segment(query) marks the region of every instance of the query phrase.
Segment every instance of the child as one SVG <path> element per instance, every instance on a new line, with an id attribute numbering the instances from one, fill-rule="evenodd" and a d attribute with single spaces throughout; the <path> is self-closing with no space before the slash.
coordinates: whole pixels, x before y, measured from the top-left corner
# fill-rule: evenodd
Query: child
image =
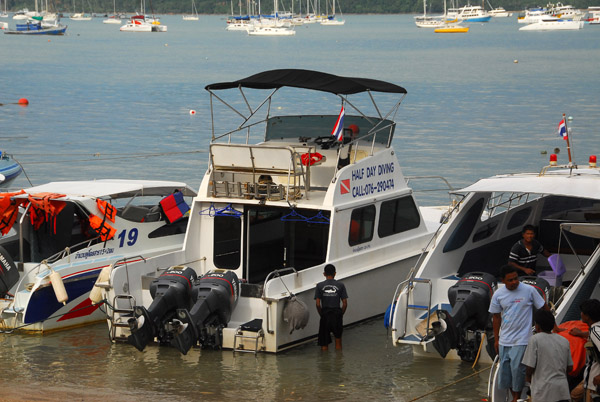
<path id="1" fill-rule="evenodd" d="M 552 333 L 555 323 L 554 315 L 550 311 L 539 309 L 534 315 L 536 334 L 530 338 L 522 362 L 526 367 L 526 380 L 531 383 L 531 396 L 533 402 L 546 402 L 569 401 L 570 396 L 567 373 L 572 370 L 573 363 L 570 352 L 569 342 L 562 336 Z"/>

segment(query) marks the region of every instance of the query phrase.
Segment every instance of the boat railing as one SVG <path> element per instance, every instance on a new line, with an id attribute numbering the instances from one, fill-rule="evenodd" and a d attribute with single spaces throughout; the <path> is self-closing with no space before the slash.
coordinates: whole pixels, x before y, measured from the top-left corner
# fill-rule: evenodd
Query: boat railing
<path id="1" fill-rule="evenodd" d="M 418 310 L 427 311 L 427 329 L 430 328 L 432 291 L 432 282 L 430 279 L 420 278 L 409 278 L 398 285 L 395 292 L 392 304 L 392 309 L 395 309 L 397 313 L 404 312 L 404 328 L 402 328 L 402 334 L 398 336 L 398 339 L 406 337 L 408 322 L 408 310 Z M 417 284 L 428 285 L 428 304 L 426 305 L 414 304 L 413 292 Z M 397 331 L 400 329 L 394 327 L 393 316 L 394 315 L 390 314 L 390 321 L 388 325 L 393 331 Z M 428 337 L 427 330 L 426 334 L 421 339 L 422 342 Z M 406 297 L 402 298 L 399 296 L 406 291 Z M 394 306 L 394 303 L 401 303 L 402 301 L 403 305 L 398 305 Z"/>
<path id="2" fill-rule="evenodd" d="M 28 271 L 24 273 L 16 288 L 16 293 L 25 288 L 22 285 L 23 281 L 28 278 L 30 274 L 36 271 L 38 271 L 34 273 L 37 275 L 41 272 L 40 268 L 45 267 L 49 267 L 53 264 L 67 257 L 67 263 L 71 262 L 70 256 L 72 251 L 90 247 L 93 243 L 95 241 L 99 239 L 99 236 L 94 238 L 87 240 L 66 248 L 54 254 L 33 266 Z M 24 269 L 24 263 L 22 259 L 19 263 L 19 269 L 23 271 Z"/>
<path id="3" fill-rule="evenodd" d="M 310 164 L 302 163 L 301 154 L 307 153 L 309 159 L 316 151 L 314 146 L 276 146 L 212 143 L 210 147 L 210 163 L 212 179 L 212 197 L 281 200 L 291 201 L 302 196 L 303 189 L 306 199 L 310 190 Z M 272 179 L 278 178 L 278 183 Z"/>

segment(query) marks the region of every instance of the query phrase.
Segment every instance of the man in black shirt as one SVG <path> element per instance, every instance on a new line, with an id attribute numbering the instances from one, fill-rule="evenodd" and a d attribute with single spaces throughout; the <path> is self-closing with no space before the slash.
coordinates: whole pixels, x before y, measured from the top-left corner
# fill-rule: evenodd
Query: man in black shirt
<path id="1" fill-rule="evenodd" d="M 323 351 L 328 350 L 328 346 L 331 341 L 331 337 L 330 333 L 333 332 L 335 339 L 336 349 L 341 351 L 342 347 L 341 339 L 343 328 L 343 315 L 347 308 L 347 292 L 344 284 L 334 279 L 336 273 L 336 269 L 331 263 L 325 266 L 323 275 L 326 277 L 326 280 L 318 283 L 316 287 L 315 294 L 316 305 L 318 312 L 321 317 L 320 322 L 318 339 L 318 343 Z M 342 305 L 340 308 L 340 301 Z"/>
<path id="2" fill-rule="evenodd" d="M 537 255 L 541 253 L 547 258 L 551 255 L 535 238 L 535 227 L 531 225 L 527 225 L 523 227 L 522 234 L 522 239 L 515 243 L 511 249 L 508 260 L 508 264 L 518 269 L 519 275 L 536 275 L 536 270 Z"/>

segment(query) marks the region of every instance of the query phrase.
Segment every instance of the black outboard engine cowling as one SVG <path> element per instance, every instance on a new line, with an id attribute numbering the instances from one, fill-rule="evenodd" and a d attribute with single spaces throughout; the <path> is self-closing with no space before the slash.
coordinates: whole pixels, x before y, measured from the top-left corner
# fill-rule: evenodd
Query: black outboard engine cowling
<path id="1" fill-rule="evenodd" d="M 436 335 L 433 344 L 442 357 L 446 356 L 450 349 L 456 349 L 462 360 L 473 361 L 479 346 L 482 331 L 486 331 L 488 335 L 492 334 L 490 321 L 489 306 L 496 284 L 496 278 L 491 274 L 483 272 L 472 272 L 464 275 L 448 291 L 448 298 L 452 308 L 451 312 L 441 312 L 445 318 L 446 330 Z"/>
<path id="2" fill-rule="evenodd" d="M 146 345 L 156 337 L 162 338 L 161 330 L 164 326 L 163 324 L 173 316 L 177 308 L 188 308 L 191 304 L 191 296 L 192 286 L 197 277 L 196 273 L 192 268 L 180 266 L 176 266 L 168 269 L 156 279 L 152 281 L 149 288 L 153 301 L 147 309 L 142 306 L 135 306 L 134 317 L 128 320 L 131 333 L 127 341 L 141 351 L 145 348 Z"/>
<path id="3" fill-rule="evenodd" d="M 183 354 L 187 353 L 189 349 L 199 342 L 204 347 L 220 348 L 222 338 L 222 329 L 226 326 L 237 303 L 239 295 L 239 281 L 237 275 L 232 271 L 210 271 L 195 282 L 192 291 L 192 297 L 194 304 L 191 309 L 178 309 L 176 318 L 166 324 L 166 330 L 173 334 L 171 344 Z"/>
<path id="4" fill-rule="evenodd" d="M 453 308 L 451 313 L 454 323 L 458 329 L 483 329 L 487 323 L 489 306 L 493 294 L 493 290 L 496 286 L 496 279 L 494 275 L 483 272 L 473 272 L 466 274 L 454 285 L 448 290 L 448 298 Z"/>
<path id="5" fill-rule="evenodd" d="M 543 298 L 545 302 L 548 302 L 551 287 L 549 283 L 544 279 L 540 277 L 532 276 L 524 276 L 520 278 L 520 282 L 533 286 Z"/>
<path id="6" fill-rule="evenodd" d="M 19 273 L 17 269 L 16 265 L 8 252 L 4 248 L 0 246 L 0 298 L 4 298 L 9 291 L 19 280 Z"/>

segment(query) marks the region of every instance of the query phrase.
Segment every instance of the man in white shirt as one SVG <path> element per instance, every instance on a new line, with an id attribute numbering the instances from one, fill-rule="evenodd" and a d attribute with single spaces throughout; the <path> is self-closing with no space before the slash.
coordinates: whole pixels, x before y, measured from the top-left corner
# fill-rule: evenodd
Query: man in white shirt
<path id="1" fill-rule="evenodd" d="M 501 279 L 505 286 L 495 291 L 488 311 L 493 314 L 493 326 L 496 351 L 499 355 L 498 387 L 502 389 L 510 389 L 513 402 L 518 400 L 525 383 L 525 366 L 521 363 L 529 340 L 532 334 L 532 315 L 534 307 L 538 309 L 543 308 L 548 309 L 545 302 L 536 289 L 529 285 L 519 283 L 517 268 L 509 265 L 503 265 L 501 269 Z"/>

